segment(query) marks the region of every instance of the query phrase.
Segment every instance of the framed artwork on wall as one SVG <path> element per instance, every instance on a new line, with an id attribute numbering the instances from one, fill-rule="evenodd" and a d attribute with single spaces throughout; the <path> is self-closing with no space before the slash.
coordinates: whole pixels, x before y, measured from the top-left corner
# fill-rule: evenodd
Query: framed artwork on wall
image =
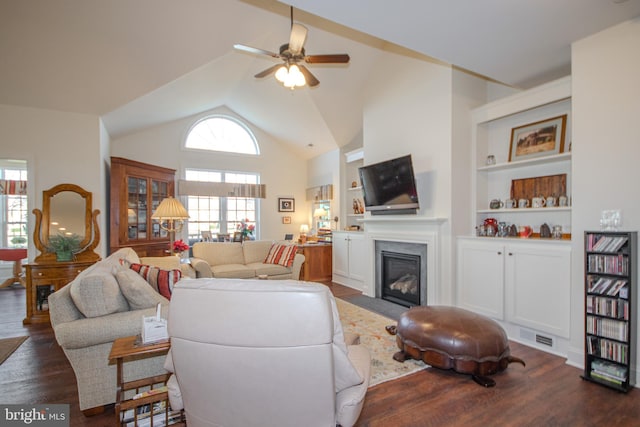
<path id="1" fill-rule="evenodd" d="M 521 126 L 512 129 L 510 146 L 509 161 L 516 161 L 562 153 L 564 150 L 564 144 L 567 115 L 564 115 L 552 118 Z"/>
<path id="2" fill-rule="evenodd" d="M 294 198 L 278 198 L 278 211 L 281 212 L 295 212 L 295 202 Z"/>
<path id="3" fill-rule="evenodd" d="M 285 224 L 291 224 L 291 216 L 283 216 L 282 219 L 282 223 Z"/>

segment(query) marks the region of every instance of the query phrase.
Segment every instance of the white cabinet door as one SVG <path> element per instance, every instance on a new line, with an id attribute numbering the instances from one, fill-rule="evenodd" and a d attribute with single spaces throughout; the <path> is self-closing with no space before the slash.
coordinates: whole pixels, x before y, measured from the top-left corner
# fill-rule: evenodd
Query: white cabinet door
<path id="1" fill-rule="evenodd" d="M 570 290 L 571 250 L 569 246 L 537 243 L 533 244 L 511 245 L 506 247 L 505 278 L 505 291 L 508 321 L 565 338 L 569 338 L 570 316 Z"/>
<path id="2" fill-rule="evenodd" d="M 501 242 L 470 240 L 459 239 L 458 244 L 457 296 L 458 306 L 498 320 L 504 320 L 504 247 Z"/>
<path id="3" fill-rule="evenodd" d="M 341 276 L 348 277 L 349 275 L 349 235 L 345 233 L 334 232 L 332 240 L 333 266 L 333 273 Z"/>
<path id="4" fill-rule="evenodd" d="M 349 236 L 349 278 L 360 281 L 364 281 L 365 269 L 365 241 L 363 235 L 354 233 Z"/>

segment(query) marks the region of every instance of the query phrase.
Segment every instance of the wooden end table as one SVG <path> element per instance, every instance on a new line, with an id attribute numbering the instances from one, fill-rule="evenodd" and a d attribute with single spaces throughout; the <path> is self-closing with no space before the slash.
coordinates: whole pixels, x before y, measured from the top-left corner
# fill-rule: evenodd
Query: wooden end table
<path id="1" fill-rule="evenodd" d="M 116 339 L 113 344 L 109 356 L 109 361 L 115 361 L 117 365 L 117 391 L 115 412 L 117 417 L 116 426 L 123 426 L 123 415 L 128 410 L 133 409 L 134 413 L 139 406 L 150 405 L 152 409 L 154 403 L 166 401 L 165 418 L 165 426 L 168 422 L 169 414 L 168 395 L 167 391 L 152 392 L 145 396 L 139 398 L 129 399 L 124 399 L 126 391 L 135 390 L 135 393 L 140 393 L 140 389 L 153 389 L 154 385 L 161 384 L 165 385 L 170 376 L 169 373 L 131 381 L 125 381 L 123 374 L 123 366 L 127 359 L 135 357 L 159 355 L 168 352 L 171 343 L 167 340 L 155 343 L 146 344 L 142 344 L 139 336 L 131 336 Z M 127 425 L 137 425 L 137 416 L 135 416 L 132 424 L 127 423 Z M 180 422 L 184 421 L 181 413 Z M 153 416 L 153 409 L 150 410 Z"/>

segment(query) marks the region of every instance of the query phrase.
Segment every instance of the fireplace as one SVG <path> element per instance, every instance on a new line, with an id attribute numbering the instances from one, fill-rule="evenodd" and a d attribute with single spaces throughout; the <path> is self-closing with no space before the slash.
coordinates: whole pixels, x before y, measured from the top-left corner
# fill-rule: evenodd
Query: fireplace
<path id="1" fill-rule="evenodd" d="M 376 297 L 408 307 L 427 304 L 427 246 L 423 244 L 410 243 L 404 242 L 376 241 Z"/>

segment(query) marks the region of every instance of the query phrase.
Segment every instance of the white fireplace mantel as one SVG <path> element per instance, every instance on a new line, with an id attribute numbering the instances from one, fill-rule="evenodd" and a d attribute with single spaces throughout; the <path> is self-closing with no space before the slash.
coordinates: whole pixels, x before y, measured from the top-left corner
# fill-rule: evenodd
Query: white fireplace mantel
<path id="1" fill-rule="evenodd" d="M 377 216 L 368 216 L 359 220 L 359 222 L 366 224 L 372 224 L 374 227 L 380 225 L 397 225 L 401 224 L 412 225 L 418 225 L 418 224 L 439 226 L 447 221 L 447 218 L 441 218 L 417 216 L 408 215 L 404 216 L 394 215 L 379 215 Z"/>
<path id="2" fill-rule="evenodd" d="M 375 241 L 385 241 L 415 243 L 427 244 L 427 304 L 434 304 L 439 301 L 438 297 L 441 293 L 440 266 L 440 244 L 441 226 L 447 222 L 448 218 L 440 218 L 406 215 L 383 215 L 381 216 L 367 216 L 359 221 L 364 224 L 364 230 L 366 249 L 365 282 L 362 290 L 365 295 L 375 297 Z"/>

